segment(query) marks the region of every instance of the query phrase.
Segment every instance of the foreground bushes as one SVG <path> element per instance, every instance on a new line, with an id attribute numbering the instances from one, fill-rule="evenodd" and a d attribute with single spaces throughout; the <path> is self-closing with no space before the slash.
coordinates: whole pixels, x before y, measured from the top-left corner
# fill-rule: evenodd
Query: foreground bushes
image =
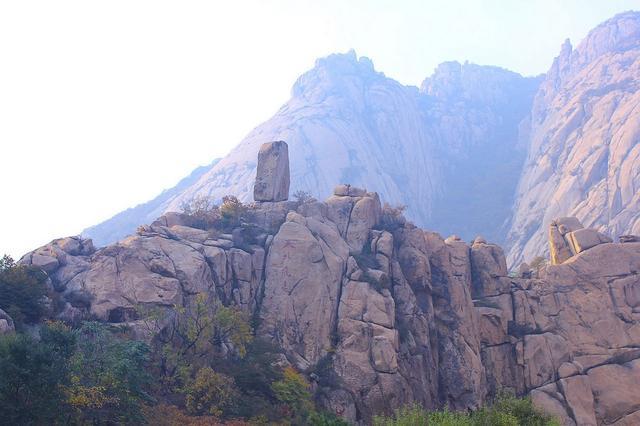
<path id="1" fill-rule="evenodd" d="M 8 313 L 15 322 L 19 329 L 23 323 L 32 323 L 36 322 L 45 314 L 46 310 L 45 297 L 47 292 L 45 284 L 46 276 L 40 269 L 16 265 L 12 258 L 6 255 L 0 259 L 0 308 Z"/>
<path id="2" fill-rule="evenodd" d="M 143 421 L 140 408 L 148 398 L 144 391 L 149 378 L 146 368 L 149 350 L 145 343 L 119 339 L 102 325 L 95 323 L 86 323 L 79 329 L 73 330 L 59 322 L 46 323 L 41 329 L 39 340 L 25 334 L 0 336 L 0 369 L 2 376 L 0 383 L 0 418 L 8 424 L 110 424 L 139 423 Z"/>
<path id="3" fill-rule="evenodd" d="M 423 425 L 442 426 L 560 426 L 559 422 L 552 417 L 536 409 L 529 398 L 518 398 L 505 393 L 498 396 L 492 405 L 470 413 L 456 412 L 445 410 L 429 412 L 416 405 L 402 408 L 396 411 L 392 417 L 379 416 L 374 418 L 374 426 L 419 426 Z"/>

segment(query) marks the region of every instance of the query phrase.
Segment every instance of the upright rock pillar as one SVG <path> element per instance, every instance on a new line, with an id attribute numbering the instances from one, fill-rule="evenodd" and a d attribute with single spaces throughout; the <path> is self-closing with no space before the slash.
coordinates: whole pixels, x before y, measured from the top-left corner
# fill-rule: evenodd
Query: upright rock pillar
<path id="1" fill-rule="evenodd" d="M 281 141 L 276 141 L 263 144 L 258 154 L 257 174 L 254 186 L 254 200 L 258 201 L 275 202 L 288 200 L 290 183 L 290 178 L 288 148 L 287 142 Z"/>

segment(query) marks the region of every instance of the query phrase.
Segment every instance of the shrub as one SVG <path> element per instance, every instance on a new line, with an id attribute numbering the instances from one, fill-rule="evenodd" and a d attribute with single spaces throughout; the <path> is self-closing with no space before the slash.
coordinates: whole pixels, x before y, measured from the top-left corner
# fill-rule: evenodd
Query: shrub
<path id="1" fill-rule="evenodd" d="M 59 389 L 68 383 L 68 364 L 75 342 L 75 338 L 72 332 L 61 323 L 50 323 L 42 328 L 40 342 L 25 334 L 15 334 L 0 336 L 0 369 L 1 373 L 0 386 L 0 418 L 3 424 L 52 424 L 64 421 L 65 394 Z"/>
<path id="2" fill-rule="evenodd" d="M 311 394 L 309 390 L 309 385 L 301 374 L 291 367 L 285 367 L 282 380 L 273 383 L 272 388 L 277 399 L 279 401 L 285 405 L 296 423 L 303 423 L 303 421 L 313 410 L 313 405 L 311 401 Z"/>
<path id="3" fill-rule="evenodd" d="M 333 388 L 338 388 L 341 384 L 341 379 L 335 372 L 333 366 L 335 349 L 332 349 L 319 360 L 310 372 L 310 374 L 316 376 L 318 385 L 322 387 Z"/>
<path id="4" fill-rule="evenodd" d="M 247 313 L 236 307 L 219 306 L 215 314 L 214 318 L 215 338 L 218 343 L 230 342 L 239 355 L 242 359 L 246 354 L 246 346 L 253 340 L 252 332 Z"/>
<path id="5" fill-rule="evenodd" d="M 530 266 L 535 275 L 535 276 L 539 276 L 541 271 L 547 266 L 548 262 L 546 258 L 542 256 L 537 256 L 531 261 Z"/>
<path id="6" fill-rule="evenodd" d="M 497 397 L 494 403 L 491 407 L 492 412 L 504 413 L 516 419 L 517 423 L 513 423 L 522 426 L 559 426 L 558 420 L 534 407 L 530 397 L 518 398 L 511 393 L 501 392 Z"/>
<path id="7" fill-rule="evenodd" d="M 412 405 L 398 409 L 392 417 L 376 416 L 373 422 L 374 426 L 409 426 L 420 425 L 441 426 L 560 426 L 556 419 L 536 409 L 529 398 L 517 398 L 513 395 L 501 393 L 496 399 L 493 405 L 471 412 L 454 412 L 447 409 L 429 412 L 417 405 Z"/>
<path id="8" fill-rule="evenodd" d="M 311 194 L 310 192 L 302 190 L 297 190 L 293 195 L 294 198 L 296 202 L 300 205 L 311 202 L 315 201 L 315 199 Z"/>
<path id="9" fill-rule="evenodd" d="M 227 195 L 222 198 L 222 203 L 219 208 L 223 227 L 227 229 L 231 229 L 240 225 L 243 219 L 245 219 L 248 209 L 238 198 L 232 195 Z"/>
<path id="10" fill-rule="evenodd" d="M 201 415 L 207 414 L 215 416 L 219 416 L 232 405 L 238 395 L 237 389 L 232 378 L 223 374 L 217 373 L 209 367 L 203 367 L 197 372 L 194 380 L 186 385 L 182 392 L 185 394 L 185 405 L 187 410 L 190 414 Z"/>
<path id="11" fill-rule="evenodd" d="M 408 405 L 410 406 L 402 407 L 395 411 L 393 417 L 375 416 L 373 420 L 373 426 L 403 426 L 428 425 L 428 414 L 424 409 L 417 405 Z"/>
<path id="12" fill-rule="evenodd" d="M 309 415 L 306 420 L 307 424 L 314 426 L 348 426 L 349 424 L 345 421 L 331 413 L 324 412 L 312 411 Z"/>
<path id="13" fill-rule="evenodd" d="M 221 214 L 218 207 L 214 202 L 213 197 L 198 196 L 188 201 L 182 203 L 181 208 L 182 212 L 190 217 L 192 226 L 201 229 L 206 230 L 215 228 L 219 225 L 221 218 Z"/>
<path id="14" fill-rule="evenodd" d="M 379 229 L 386 230 L 392 232 L 403 226 L 407 222 L 404 216 L 404 212 L 407 206 L 401 205 L 393 207 L 387 203 L 384 203 L 381 214 L 380 222 L 378 225 Z"/>
<path id="15" fill-rule="evenodd" d="M 0 261 L 0 309 L 4 310 L 11 316 L 18 326 L 22 322 L 34 323 L 41 319 L 46 312 L 46 274 L 37 268 L 20 265 L 16 265 L 12 258 L 5 255 Z"/>
<path id="16" fill-rule="evenodd" d="M 222 424 L 215 416 L 191 416 L 180 410 L 177 406 L 165 404 L 159 404 L 157 405 L 143 407 L 143 413 L 146 424 L 156 426 L 210 426 Z"/>
<path id="17" fill-rule="evenodd" d="M 112 423 L 116 424 L 137 423 L 143 421 L 142 404 L 148 400 L 146 389 L 151 379 L 146 368 L 148 364 L 149 347 L 143 342 L 118 338 L 102 324 L 94 322 L 83 323 L 77 334 L 77 348 L 71 359 L 71 383 L 66 389 L 68 400 L 78 424 L 93 423 Z"/>

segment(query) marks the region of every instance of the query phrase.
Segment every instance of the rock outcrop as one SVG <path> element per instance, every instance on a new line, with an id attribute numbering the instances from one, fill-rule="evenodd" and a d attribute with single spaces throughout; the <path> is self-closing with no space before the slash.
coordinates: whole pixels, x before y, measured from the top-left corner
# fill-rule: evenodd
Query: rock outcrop
<path id="1" fill-rule="evenodd" d="M 599 244 L 612 242 L 612 239 L 594 229 L 585 229 L 578 219 L 574 217 L 567 217 L 553 220 L 549 227 L 549 248 L 551 264 L 560 264 L 564 262 L 574 255 L 582 252 Z"/>
<path id="2" fill-rule="evenodd" d="M 308 374 L 319 402 L 353 423 L 368 424 L 373 416 L 414 401 L 430 409 L 446 406 L 458 410 L 476 409 L 500 389 L 509 388 L 520 394 L 530 393 L 537 404 L 560 417 L 565 425 L 634 424 L 640 413 L 640 242 L 615 243 L 603 241 L 597 231 L 586 229 L 573 217 L 554 221 L 551 244 L 557 244 L 556 260 L 533 278 L 510 278 L 502 249 L 478 236 L 471 245 L 454 236 L 444 239 L 438 234 L 421 229 L 382 207 L 378 194 L 348 185 L 338 185 L 327 202 L 259 202 L 251 205 L 244 221 L 228 233 L 193 228 L 187 215 L 167 214 L 118 243 L 96 250 L 90 241 L 75 237 L 57 240 L 26 255 L 20 262 L 43 268 L 62 303 L 56 316 L 70 322 L 91 318 L 138 328 L 137 306 L 188 307 L 197 293 L 205 293 L 211 302 L 237 306 L 259 319 L 256 333 L 281 347 L 291 365 Z"/>
<path id="3" fill-rule="evenodd" d="M 566 41 L 539 89 L 534 101 L 530 119 L 523 128 L 530 136 L 528 157 L 519 183 L 513 217 L 507 241 L 510 266 L 546 253 L 546 230 L 554 218 L 567 215 L 576 217 L 585 225 L 615 235 L 640 234 L 640 109 L 640 12 L 628 12 L 616 16 L 595 28 L 575 49 Z"/>
<path id="4" fill-rule="evenodd" d="M 255 183 L 254 186 L 253 197 L 255 201 L 261 201 L 276 202 L 288 200 L 289 195 L 290 177 L 288 147 L 286 143 L 282 141 L 277 141 L 262 145 L 259 152 Z"/>

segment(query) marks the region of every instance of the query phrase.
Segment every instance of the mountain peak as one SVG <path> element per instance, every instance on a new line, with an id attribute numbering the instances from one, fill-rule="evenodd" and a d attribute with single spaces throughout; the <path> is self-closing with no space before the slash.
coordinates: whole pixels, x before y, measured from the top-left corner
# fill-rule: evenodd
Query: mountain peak
<path id="1" fill-rule="evenodd" d="M 383 74 L 375 71 L 373 63 L 369 58 L 364 56 L 358 57 L 354 49 L 352 49 L 345 53 L 335 53 L 316 60 L 314 68 L 308 71 L 299 77 L 292 89 L 292 96 L 299 96 L 312 90 L 317 87 L 327 87 L 339 85 L 346 80 L 355 78 L 360 79 L 367 79 L 385 76 Z"/>
<path id="2" fill-rule="evenodd" d="M 640 47 L 640 12 L 633 11 L 629 11 L 617 15 L 599 25 L 591 31 L 587 36 L 577 47 L 575 51 L 578 55 L 578 63 L 587 63 L 606 53 L 623 52 L 633 48 Z"/>

